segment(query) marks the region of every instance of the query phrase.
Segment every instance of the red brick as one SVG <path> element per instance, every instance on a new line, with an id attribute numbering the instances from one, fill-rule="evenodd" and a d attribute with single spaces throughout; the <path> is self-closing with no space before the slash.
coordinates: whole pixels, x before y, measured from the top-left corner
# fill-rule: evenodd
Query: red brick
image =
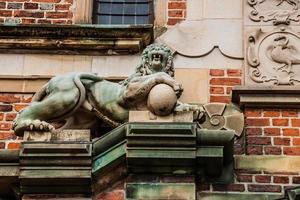
<path id="1" fill-rule="evenodd" d="M 169 2 L 168 5 L 168 9 L 186 9 L 186 2 Z"/>
<path id="2" fill-rule="evenodd" d="M 0 2 L 0 9 L 5 9 L 6 7 L 6 2 Z"/>
<path id="3" fill-rule="evenodd" d="M 222 87 L 210 87 L 210 93 L 213 94 L 224 94 L 224 88 Z"/>
<path id="4" fill-rule="evenodd" d="M 262 113 L 260 109 L 245 109 L 245 116 L 248 117 L 260 117 Z"/>
<path id="5" fill-rule="evenodd" d="M 265 110 L 263 116 L 266 117 L 279 117 L 280 115 L 280 111 L 272 110 L 267 110 L 266 112 Z"/>
<path id="6" fill-rule="evenodd" d="M 271 138 L 269 137 L 248 137 L 247 140 L 247 144 L 256 145 L 270 145 L 271 143 Z"/>
<path id="7" fill-rule="evenodd" d="M 276 183 L 286 184 L 289 183 L 289 177 L 285 176 L 274 176 L 273 178 L 273 182 Z"/>
<path id="8" fill-rule="evenodd" d="M 180 18 L 169 18 L 167 24 L 170 25 L 174 25 L 184 20 Z"/>
<path id="9" fill-rule="evenodd" d="M 55 10 L 69 10 L 71 5 L 72 4 L 56 4 L 55 6 Z"/>
<path id="10" fill-rule="evenodd" d="M 274 144 L 277 145 L 281 145 L 290 146 L 290 138 L 281 138 L 278 137 L 274 138 Z"/>
<path id="11" fill-rule="evenodd" d="M 106 192 L 101 194 L 96 197 L 95 200 L 124 200 L 125 196 L 124 198 L 124 191 L 120 190 L 114 190 L 116 191 Z"/>
<path id="12" fill-rule="evenodd" d="M 224 76 L 225 72 L 224 74 L 224 70 L 218 69 L 211 69 L 210 71 L 210 75 L 213 76 Z"/>
<path id="13" fill-rule="evenodd" d="M 300 154 L 300 147 L 285 147 L 284 146 L 283 151 L 284 154 L 294 156 L 295 155 L 299 156 Z"/>
<path id="14" fill-rule="evenodd" d="M 288 119 L 272 119 L 272 124 L 275 126 L 288 126 L 289 124 L 289 123 Z"/>
<path id="15" fill-rule="evenodd" d="M 19 112 L 28 106 L 28 104 L 16 104 L 14 107 L 14 109 L 18 112 Z"/>
<path id="16" fill-rule="evenodd" d="M 11 130 L 12 126 L 12 123 L 6 122 L 0 122 L 0 130 L 2 130 L 6 131 Z"/>
<path id="17" fill-rule="evenodd" d="M 300 127 L 300 119 L 292 119 L 291 122 L 292 122 L 292 126 L 295 127 Z"/>
<path id="18" fill-rule="evenodd" d="M 215 184 L 217 185 L 213 185 L 213 190 L 216 191 L 230 191 L 241 192 L 245 191 L 245 187 L 244 184 L 228 184 L 230 185 Z"/>
<path id="19" fill-rule="evenodd" d="M 5 149 L 5 142 L 0 142 L 0 149 Z"/>
<path id="20" fill-rule="evenodd" d="M 240 77 L 241 75 L 241 70 L 232 69 L 228 69 L 227 71 L 227 75 L 231 77 L 231 76 L 235 76 Z"/>
<path id="21" fill-rule="evenodd" d="M 7 94 L 3 95 L 0 95 L 0 102 L 7 103 L 19 103 L 20 101 L 20 97 L 16 97 L 15 95 Z"/>
<path id="22" fill-rule="evenodd" d="M 261 185 L 252 184 L 248 185 L 248 191 L 251 192 L 281 192 L 281 186 L 279 185 Z"/>
<path id="23" fill-rule="evenodd" d="M 210 80 L 210 84 L 213 85 L 225 85 L 230 86 L 241 85 L 241 79 L 239 78 L 213 78 Z"/>
<path id="24" fill-rule="evenodd" d="M 32 2 L 39 2 L 52 3 L 58 3 L 62 1 L 60 0 L 32 0 Z"/>
<path id="25" fill-rule="evenodd" d="M 259 183 L 270 183 L 271 181 L 271 176 L 267 175 L 256 175 L 255 177 L 255 181 Z"/>
<path id="26" fill-rule="evenodd" d="M 248 146 L 246 149 L 246 154 L 251 155 L 261 155 L 263 154 L 263 150 L 262 146 Z"/>
<path id="27" fill-rule="evenodd" d="M 283 110 L 282 112 L 282 116 L 285 117 L 298 117 L 298 111 L 296 110 Z"/>
<path id="28" fill-rule="evenodd" d="M 15 136 L 14 132 L 10 131 L 12 132 L 8 131 L 0 131 L 0 140 L 5 140 L 16 139 L 16 134 Z"/>
<path id="29" fill-rule="evenodd" d="M 258 135 L 262 135 L 262 129 L 260 128 L 247 128 L 246 130 L 246 134 L 249 136 Z"/>
<path id="30" fill-rule="evenodd" d="M 209 191 L 210 189 L 210 184 L 205 184 L 201 183 L 203 184 L 198 184 L 198 188 L 197 186 L 198 191 Z"/>
<path id="31" fill-rule="evenodd" d="M 286 136 L 299 136 L 299 130 L 298 129 L 294 129 L 286 128 L 288 129 L 283 129 L 283 135 Z"/>
<path id="32" fill-rule="evenodd" d="M 214 102 L 225 103 L 230 103 L 231 101 L 231 97 L 229 96 L 210 96 L 210 102 Z"/>
<path id="33" fill-rule="evenodd" d="M 1 122 L 4 118 L 4 113 L 0 113 L 0 120 Z"/>
<path id="34" fill-rule="evenodd" d="M 300 138 L 293 138 L 293 145 L 298 146 L 300 146 Z"/>
<path id="35" fill-rule="evenodd" d="M 226 87 L 226 94 L 231 94 L 232 92 L 233 87 Z"/>
<path id="36" fill-rule="evenodd" d="M 264 153 L 267 155 L 281 155 L 282 153 L 281 147 L 280 147 L 266 146 L 268 147 L 264 147 Z"/>
<path id="37" fill-rule="evenodd" d="M 37 22 L 37 23 L 42 24 L 51 24 L 51 20 L 39 19 Z"/>
<path id="38" fill-rule="evenodd" d="M 56 18 L 54 19 L 63 18 L 70 18 L 72 17 L 72 13 L 70 12 L 47 12 L 46 14 L 46 18 Z"/>
<path id="39" fill-rule="evenodd" d="M 280 134 L 280 129 L 278 128 L 264 128 L 264 135 L 269 136 L 279 136 Z"/>
<path id="40" fill-rule="evenodd" d="M 44 16 L 44 12 L 29 11 L 25 10 L 27 11 L 23 10 L 15 10 L 14 12 L 14 16 L 17 17 L 26 17 L 39 18 L 43 18 Z"/>
<path id="41" fill-rule="evenodd" d="M 32 100 L 32 96 L 24 96 L 26 95 L 22 96 L 21 101 L 21 103 L 30 103 Z"/>
<path id="42" fill-rule="evenodd" d="M 24 5 L 24 9 L 38 9 L 38 3 L 25 3 Z"/>
<path id="43" fill-rule="evenodd" d="M 11 17 L 12 15 L 12 10 L 0 10 L 0 17 Z"/>
<path id="44" fill-rule="evenodd" d="M 13 121 L 16 117 L 17 114 L 15 113 L 7 113 L 5 116 L 5 120 L 8 121 Z"/>
<path id="45" fill-rule="evenodd" d="M 7 112 L 12 111 L 12 105 L 10 105 L 0 104 L 0 113 L 2 111 L 3 112 Z"/>
<path id="46" fill-rule="evenodd" d="M 268 118 L 257 118 L 253 119 L 250 118 L 246 119 L 246 122 L 247 126 L 269 126 L 270 124 L 270 122 Z"/>
<path id="47" fill-rule="evenodd" d="M 252 182 L 252 175 L 238 174 L 237 177 L 237 181 L 240 182 Z"/>
<path id="48" fill-rule="evenodd" d="M 19 149 L 20 147 L 20 143 L 12 142 L 10 142 L 7 147 L 9 149 Z"/>
<path id="49" fill-rule="evenodd" d="M 22 20 L 22 24 L 31 24 L 35 23 L 35 19 L 29 18 L 23 18 Z"/>
<path id="50" fill-rule="evenodd" d="M 169 11 L 168 12 L 168 16 L 171 17 L 183 17 L 183 11 L 181 10 L 171 10 Z"/>
<path id="51" fill-rule="evenodd" d="M 296 176 L 292 178 L 292 183 L 295 184 L 300 184 L 300 176 Z"/>

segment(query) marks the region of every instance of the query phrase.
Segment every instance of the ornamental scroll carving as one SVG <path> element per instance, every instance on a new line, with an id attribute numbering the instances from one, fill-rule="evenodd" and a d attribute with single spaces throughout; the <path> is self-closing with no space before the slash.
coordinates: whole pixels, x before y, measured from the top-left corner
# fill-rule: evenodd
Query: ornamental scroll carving
<path id="1" fill-rule="evenodd" d="M 247 38 L 248 38 L 246 53 L 248 77 L 246 77 L 246 84 L 251 85 L 255 85 L 263 83 L 265 85 L 273 86 L 276 85 L 300 85 L 300 34 L 295 32 L 290 29 L 286 29 L 285 26 L 277 29 L 270 32 L 265 32 L 261 29 L 257 29 L 248 34 Z"/>
<path id="2" fill-rule="evenodd" d="M 271 22 L 275 25 L 284 24 L 288 25 L 292 22 L 299 22 L 300 18 L 300 11 L 299 13 L 300 5 L 300 0 L 247 0 L 248 4 L 251 8 L 249 15 L 250 20 L 254 22 Z"/>

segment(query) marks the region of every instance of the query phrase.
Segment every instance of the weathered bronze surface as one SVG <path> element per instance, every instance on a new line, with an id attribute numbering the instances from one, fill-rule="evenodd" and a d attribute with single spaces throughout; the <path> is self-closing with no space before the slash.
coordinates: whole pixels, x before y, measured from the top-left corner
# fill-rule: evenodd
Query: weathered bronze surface
<path id="1" fill-rule="evenodd" d="M 53 131 L 54 127 L 48 122 L 60 122 L 65 119 L 65 124 L 60 128 L 65 129 L 89 129 L 97 122 L 97 118 L 112 127 L 117 127 L 128 120 L 130 110 L 150 110 L 146 105 L 148 95 L 154 86 L 161 84 L 167 84 L 173 94 L 171 101 L 175 100 L 176 106 L 172 102 L 172 107 L 167 109 L 164 105 L 169 103 L 163 103 L 158 99 L 150 104 L 160 105 L 158 106 L 150 105 L 158 111 L 153 110 L 153 112 L 163 115 L 169 114 L 174 111 L 194 111 L 194 120 L 200 120 L 203 116 L 203 108 L 200 106 L 180 103 L 176 98 L 180 97 L 183 90 L 181 84 L 173 79 L 174 72 L 172 52 L 167 46 L 156 44 L 152 44 L 143 51 L 142 60 L 141 64 L 137 67 L 135 73 L 121 83 L 116 83 L 108 81 L 94 74 L 84 73 L 73 73 L 57 76 L 52 79 L 38 92 L 34 95 L 32 104 L 20 113 L 14 123 L 14 129 L 17 135 L 22 135 L 25 130 L 35 131 Z"/>

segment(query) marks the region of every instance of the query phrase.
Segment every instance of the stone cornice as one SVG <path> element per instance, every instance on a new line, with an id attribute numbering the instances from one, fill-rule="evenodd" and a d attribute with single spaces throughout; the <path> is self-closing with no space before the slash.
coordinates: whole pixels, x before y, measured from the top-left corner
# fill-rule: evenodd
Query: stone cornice
<path id="1" fill-rule="evenodd" d="M 254 87 L 238 86 L 233 89 L 232 102 L 236 104 L 241 108 L 251 107 L 258 108 L 300 108 L 300 88 L 296 87 L 290 88 L 292 87 L 279 86 L 275 88 L 267 87 Z"/>
<path id="2" fill-rule="evenodd" d="M 0 25 L 0 53 L 36 53 L 59 54 L 109 55 L 126 54 L 130 54 L 139 52 L 147 45 L 153 41 L 153 29 L 152 25 L 137 25 L 133 26 L 125 25 L 75 25 L 16 25 L 12 26 L 6 25 Z"/>

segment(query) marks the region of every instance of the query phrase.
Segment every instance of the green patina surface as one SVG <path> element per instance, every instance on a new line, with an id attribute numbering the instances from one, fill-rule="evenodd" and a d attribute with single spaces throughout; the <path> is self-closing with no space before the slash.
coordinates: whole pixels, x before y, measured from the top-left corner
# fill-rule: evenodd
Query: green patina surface
<path id="1" fill-rule="evenodd" d="M 191 183 L 159 183 L 141 184 L 137 183 L 133 183 L 131 184 L 127 184 L 126 187 L 126 200 L 194 200 L 196 199 L 195 188 L 195 184 Z"/>
<path id="2" fill-rule="evenodd" d="M 126 143 L 124 142 L 122 142 L 111 148 L 102 154 L 99 155 L 94 161 L 92 167 L 92 172 L 93 174 L 105 169 L 115 162 L 119 160 L 124 160 L 126 155 Z"/>
<path id="3" fill-rule="evenodd" d="M 276 200 L 283 197 L 283 195 L 281 194 L 258 194 L 240 193 L 218 193 L 220 194 L 214 193 L 200 193 L 198 196 L 199 199 L 204 200 Z"/>

